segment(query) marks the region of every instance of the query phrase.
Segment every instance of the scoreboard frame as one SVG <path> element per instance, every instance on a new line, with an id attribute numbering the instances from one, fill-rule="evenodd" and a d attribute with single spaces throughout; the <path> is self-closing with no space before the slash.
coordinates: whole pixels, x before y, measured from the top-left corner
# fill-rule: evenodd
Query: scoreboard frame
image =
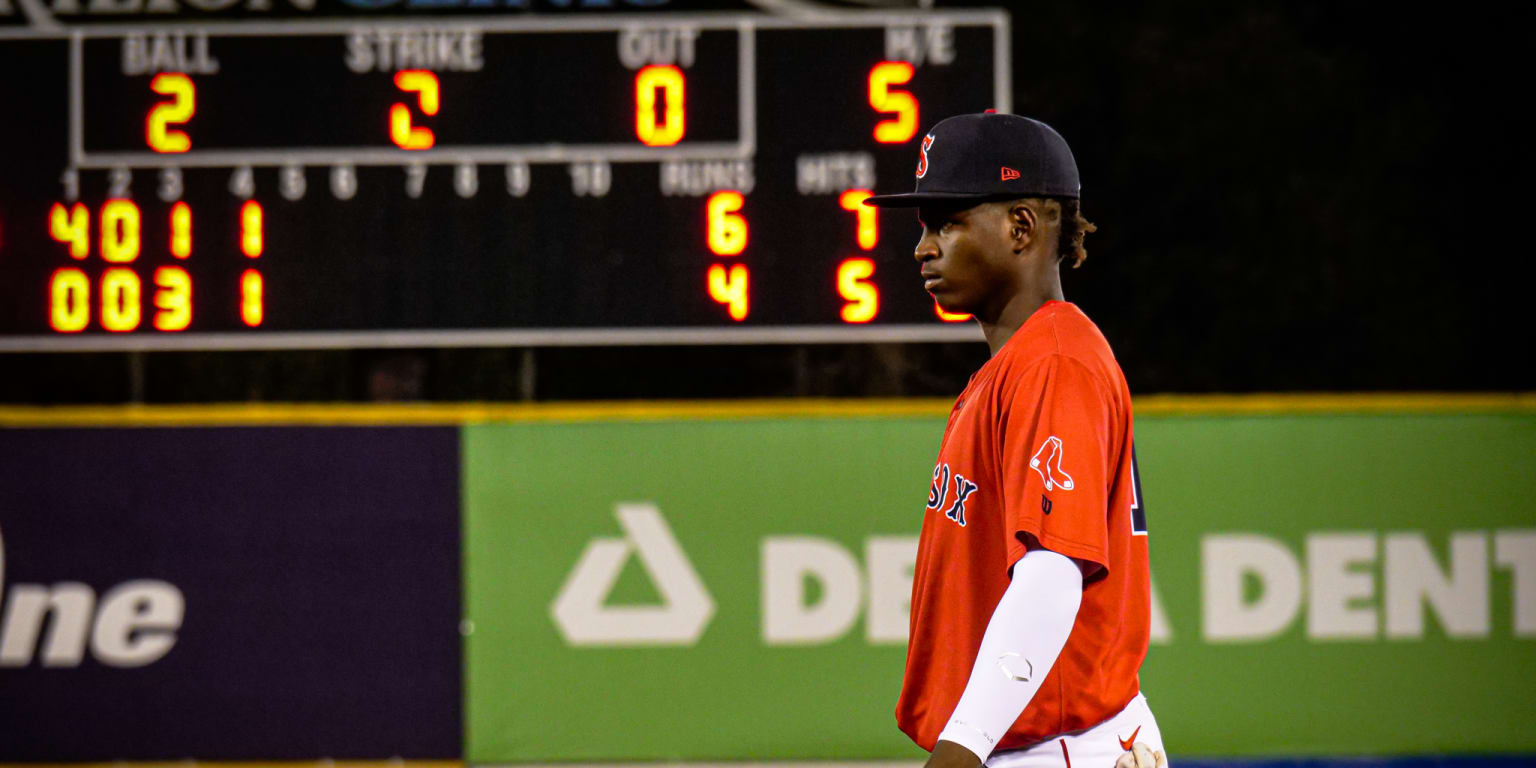
<path id="1" fill-rule="evenodd" d="M 0 27 L 0 40 L 66 40 L 68 44 L 68 172 L 130 170 L 366 166 L 442 166 L 496 164 L 651 163 L 693 160 L 754 160 L 757 153 L 757 34 L 758 30 L 920 27 L 939 25 L 992 28 L 993 107 L 1011 112 L 1011 45 L 1008 13 L 1001 9 L 950 9 L 923 11 L 838 11 L 779 16 L 734 12 L 592 15 L 572 17 L 464 16 L 143 23 L 89 23 L 50 29 Z M 738 42 L 737 141 L 654 147 L 638 144 L 446 146 L 408 152 L 380 147 L 331 148 L 303 147 L 199 150 L 185 153 L 89 151 L 85 142 L 86 96 L 83 52 L 87 41 L 172 32 L 213 37 L 346 35 L 359 32 L 424 30 L 471 30 L 484 34 L 624 33 L 629 30 L 735 31 Z M 980 331 L 970 322 L 917 324 L 731 325 L 646 327 L 576 327 L 350 330 L 263 330 L 219 332 L 23 335 L 0 335 L 0 352 L 68 352 L 505 346 L 509 347 L 823 343 L 942 342 L 980 340 Z"/>

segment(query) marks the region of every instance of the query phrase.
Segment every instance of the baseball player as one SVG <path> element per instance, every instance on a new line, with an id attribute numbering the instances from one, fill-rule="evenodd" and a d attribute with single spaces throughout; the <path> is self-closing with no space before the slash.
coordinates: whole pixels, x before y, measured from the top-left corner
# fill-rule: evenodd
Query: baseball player
<path id="1" fill-rule="evenodd" d="M 972 377 L 951 410 L 934 468 L 914 574 L 906 674 L 896 713 L 899 727 L 930 754 L 928 768 L 1061 768 L 1151 767 L 1165 764 L 1159 728 L 1139 689 L 1138 670 L 1146 654 L 1151 625 L 1146 526 L 1136 463 L 1130 393 L 1122 373 L 1101 331 L 1074 305 L 1063 301 L 1059 265 L 1065 258 L 1076 268 L 1084 260 L 1083 237 L 1095 228 L 1079 212 L 1079 173 L 1068 145 L 1053 128 L 1024 116 L 991 113 L 954 116 L 940 122 L 922 139 L 915 192 L 871 197 L 870 206 L 917 207 L 923 232 L 914 252 L 926 289 L 945 311 L 971 313 L 981 326 L 993 356 Z"/>

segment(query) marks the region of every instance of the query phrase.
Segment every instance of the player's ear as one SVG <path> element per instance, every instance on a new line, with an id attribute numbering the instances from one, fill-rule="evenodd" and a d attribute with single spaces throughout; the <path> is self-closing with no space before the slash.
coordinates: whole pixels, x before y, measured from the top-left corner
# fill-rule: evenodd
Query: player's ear
<path id="1" fill-rule="evenodd" d="M 1006 214 L 1007 223 L 1009 228 L 1009 237 L 1014 253 L 1021 253 L 1026 249 L 1036 234 L 1038 222 L 1036 211 L 1025 200 L 1021 199 L 1010 202 Z"/>

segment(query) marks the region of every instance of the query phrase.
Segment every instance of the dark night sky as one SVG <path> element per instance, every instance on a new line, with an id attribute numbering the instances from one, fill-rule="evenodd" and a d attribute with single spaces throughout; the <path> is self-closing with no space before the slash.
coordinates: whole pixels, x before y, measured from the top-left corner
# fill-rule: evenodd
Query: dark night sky
<path id="1" fill-rule="evenodd" d="M 1530 388 L 1531 323 L 1520 310 L 1524 249 L 1514 230 L 1530 167 L 1529 118 L 1516 118 L 1524 20 L 1463 4 L 1453 13 L 1417 14 L 1390 7 L 1326 3 L 1228 4 L 1148 3 L 1113 8 L 1044 3 L 1015 13 L 1016 109 L 1056 124 L 1073 144 L 1083 173 L 1085 209 L 1102 227 L 1090 240 L 1090 262 L 1066 279 L 1067 291 L 1105 328 L 1134 387 L 1142 391 Z"/>

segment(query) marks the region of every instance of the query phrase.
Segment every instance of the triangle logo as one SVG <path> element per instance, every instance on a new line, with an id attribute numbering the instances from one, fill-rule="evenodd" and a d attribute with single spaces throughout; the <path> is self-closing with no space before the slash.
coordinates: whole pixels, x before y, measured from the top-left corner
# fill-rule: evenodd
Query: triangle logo
<path id="1" fill-rule="evenodd" d="M 564 640 L 571 646 L 601 646 L 694 645 L 711 620 L 715 607 L 712 599 L 656 505 L 642 501 L 616 504 L 615 516 L 624 532 L 624 537 L 592 539 L 551 604 L 551 615 Z M 607 599 L 617 583 L 627 561 L 635 554 L 661 598 L 661 605 L 607 605 Z"/>

